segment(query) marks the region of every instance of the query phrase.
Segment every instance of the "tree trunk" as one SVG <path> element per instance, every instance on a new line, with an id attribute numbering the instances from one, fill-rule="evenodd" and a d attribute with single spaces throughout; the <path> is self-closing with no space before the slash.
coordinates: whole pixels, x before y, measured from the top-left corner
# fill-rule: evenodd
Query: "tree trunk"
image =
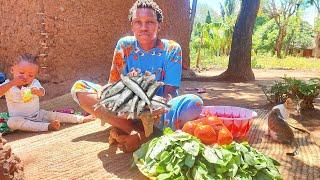
<path id="1" fill-rule="evenodd" d="M 203 37 L 201 34 L 200 45 L 200 46 L 197 53 L 196 66 L 198 69 L 200 66 L 200 61 L 201 49 L 203 41 Z"/>
<path id="2" fill-rule="evenodd" d="M 251 67 L 251 61 L 252 39 L 253 29 L 255 22 L 260 3 L 260 0 L 242 0 L 240 13 L 239 13 L 236 24 L 234 29 L 232 41 L 228 67 L 226 71 L 217 77 L 217 80 L 222 80 L 236 82 L 245 82 L 255 80 L 255 77 Z"/>
<path id="3" fill-rule="evenodd" d="M 186 49 L 188 50 L 184 52 L 187 52 L 184 56 L 182 64 L 182 79 L 192 79 L 196 77 L 196 75 L 194 71 L 190 69 L 190 65 L 189 44 Z M 184 1 L 183 0 L 184 5 L 188 7 L 189 11 L 188 14 L 189 12 L 188 20 L 189 18 L 189 25 L 188 27 L 189 31 L 188 38 L 183 38 L 188 40 L 188 44 L 190 43 L 191 36 L 192 34 L 194 21 L 196 12 L 197 4 L 197 0 L 193 0 L 192 5 L 192 9 L 190 9 L 190 1 L 188 0 Z"/>
<path id="4" fill-rule="evenodd" d="M 289 39 L 287 45 L 288 43 L 287 47 L 286 52 L 287 50 L 286 55 L 286 56 L 288 55 L 292 55 L 296 56 L 297 55 L 294 51 L 294 38 L 296 34 L 295 34 L 296 32 L 295 31 L 291 31 L 291 33 L 289 35 Z"/>
<path id="5" fill-rule="evenodd" d="M 190 17 L 190 37 L 191 39 L 191 35 L 193 30 L 194 21 L 196 12 L 197 4 L 197 0 L 193 0 L 192 3 L 192 7 Z"/>
<path id="6" fill-rule="evenodd" d="M 320 43 L 319 45 L 320 41 L 320 33 L 318 32 L 315 37 L 315 41 L 314 56 L 315 58 L 319 58 L 320 56 L 320 52 L 319 51 Z"/>
<path id="7" fill-rule="evenodd" d="M 278 58 L 282 58 L 281 52 L 283 44 L 284 39 L 286 35 L 286 31 L 285 27 L 281 27 L 280 25 L 277 38 L 275 46 L 275 51 Z"/>

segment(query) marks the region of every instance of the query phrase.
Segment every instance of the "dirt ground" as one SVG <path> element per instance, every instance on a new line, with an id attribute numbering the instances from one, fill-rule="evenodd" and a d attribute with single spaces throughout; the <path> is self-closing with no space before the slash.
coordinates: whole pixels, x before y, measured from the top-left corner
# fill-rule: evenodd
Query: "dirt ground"
<path id="1" fill-rule="evenodd" d="M 107 142 L 108 130 L 109 126 L 101 126 L 99 120 L 84 124 L 76 125 L 64 125 L 60 131 L 43 133 L 31 133 L 17 132 L 10 134 L 4 136 L 12 146 L 13 152 L 21 158 L 25 165 L 25 171 L 26 179 L 126 179 L 145 179 L 137 170 L 131 170 L 131 154 L 122 154 L 113 146 L 109 147 Z M 320 77 L 320 73 L 313 71 L 271 70 L 254 70 L 256 81 L 248 83 L 232 83 L 210 82 L 182 81 L 181 94 L 190 93 L 194 93 L 202 97 L 205 105 L 226 105 L 239 106 L 254 109 L 266 109 L 271 107 L 266 106 L 267 101 L 258 84 L 270 84 L 275 80 L 279 80 L 284 74 L 302 79 L 308 79 L 314 77 Z M 318 147 L 319 146 L 320 132 L 320 99 L 316 99 L 316 111 L 306 113 L 300 122 L 304 127 L 311 131 Z M 77 104 L 74 103 L 69 93 L 61 96 L 41 102 L 42 108 L 48 110 L 65 108 L 67 107 L 78 108 Z M 195 91 L 186 91 L 186 88 L 205 88 L 207 92 L 199 94 Z M 213 75 L 221 73 L 221 70 L 214 70 L 200 73 L 202 75 Z M 5 110 L 5 103 L 4 99 L 0 99 L 0 111 Z"/>

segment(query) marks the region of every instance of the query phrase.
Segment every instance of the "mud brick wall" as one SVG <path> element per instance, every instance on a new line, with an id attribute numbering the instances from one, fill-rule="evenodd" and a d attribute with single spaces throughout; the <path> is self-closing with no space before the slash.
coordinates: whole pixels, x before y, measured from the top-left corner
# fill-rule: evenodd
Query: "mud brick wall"
<path id="1" fill-rule="evenodd" d="M 8 72 L 9 68 L 8 66 L 12 63 L 13 57 L 14 57 L 21 52 L 26 52 L 37 53 L 38 45 L 40 40 L 39 27 L 39 20 L 36 14 L 39 10 L 39 5 L 37 1 L 0 1 L 0 70 L 3 71 Z"/>
<path id="2" fill-rule="evenodd" d="M 47 86 L 54 85 L 68 81 L 72 82 L 78 79 L 93 79 L 96 77 L 103 77 L 104 81 L 108 78 L 114 48 L 117 41 L 120 37 L 131 34 L 130 25 L 127 19 L 129 9 L 135 0 L 108 0 L 103 1 L 81 0 L 83 1 L 71 0 L 67 1 L 61 0 L 19 0 L 17 1 L 0 1 L 0 71 L 9 72 L 10 63 L 21 53 L 28 52 L 40 55 L 40 65 L 41 67 L 39 79 L 47 83 Z M 157 2 L 163 10 L 165 18 L 160 30 L 160 37 L 176 40 L 183 48 L 184 60 L 188 67 L 189 57 L 189 0 L 157 0 Z M 64 86 L 60 92 L 69 92 L 70 86 Z M 47 91 L 51 97 L 58 93 L 51 91 Z"/>

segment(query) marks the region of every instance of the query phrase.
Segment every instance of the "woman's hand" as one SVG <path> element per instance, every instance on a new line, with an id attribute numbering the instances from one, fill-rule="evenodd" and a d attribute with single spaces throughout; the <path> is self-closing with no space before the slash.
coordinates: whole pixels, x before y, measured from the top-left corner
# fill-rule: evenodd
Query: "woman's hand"
<path id="1" fill-rule="evenodd" d="M 139 75 L 140 74 L 140 70 L 136 69 L 132 69 L 127 75 L 130 77 L 134 77 Z"/>
<path id="2" fill-rule="evenodd" d="M 160 118 L 162 115 L 163 114 L 167 112 L 167 109 L 163 107 L 160 108 L 155 110 L 154 110 L 151 112 L 148 110 L 143 111 L 141 114 L 136 117 L 136 119 L 144 120 L 148 119 L 150 119 L 148 120 L 153 119 L 155 123 L 159 122 Z M 120 118 L 127 119 L 127 118 L 129 114 L 130 113 L 121 113 L 123 114 L 118 114 L 119 119 Z"/>
<path id="3" fill-rule="evenodd" d="M 138 119 L 145 120 L 151 120 L 151 119 L 155 122 L 153 123 L 158 123 L 160 121 L 160 117 L 165 113 L 167 112 L 167 109 L 166 109 L 162 107 L 161 108 L 151 111 L 153 112 L 147 111 L 146 111 L 142 113 L 138 116 Z"/>
<path id="4" fill-rule="evenodd" d="M 96 97 L 98 100 L 101 99 L 102 92 L 106 90 L 107 89 L 113 85 L 111 83 L 107 83 L 107 84 L 101 87 L 97 92 L 97 97 Z"/>

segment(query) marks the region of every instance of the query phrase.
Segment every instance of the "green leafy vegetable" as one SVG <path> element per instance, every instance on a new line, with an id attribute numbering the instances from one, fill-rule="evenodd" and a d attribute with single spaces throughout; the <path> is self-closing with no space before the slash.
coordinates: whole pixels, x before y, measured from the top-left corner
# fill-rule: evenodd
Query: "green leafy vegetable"
<path id="1" fill-rule="evenodd" d="M 163 136 L 156 138 L 141 146 L 133 155 L 134 162 L 138 166 L 139 170 L 149 178 L 162 180 L 167 179 L 191 180 L 214 179 L 242 179 L 246 180 L 257 179 L 282 179 L 282 178 L 277 168 L 280 164 L 275 160 L 257 151 L 246 142 L 240 144 L 235 142 L 228 145 L 220 146 L 206 146 L 203 144 L 195 137 L 183 132 L 174 132 L 169 129 L 165 129 Z"/>

